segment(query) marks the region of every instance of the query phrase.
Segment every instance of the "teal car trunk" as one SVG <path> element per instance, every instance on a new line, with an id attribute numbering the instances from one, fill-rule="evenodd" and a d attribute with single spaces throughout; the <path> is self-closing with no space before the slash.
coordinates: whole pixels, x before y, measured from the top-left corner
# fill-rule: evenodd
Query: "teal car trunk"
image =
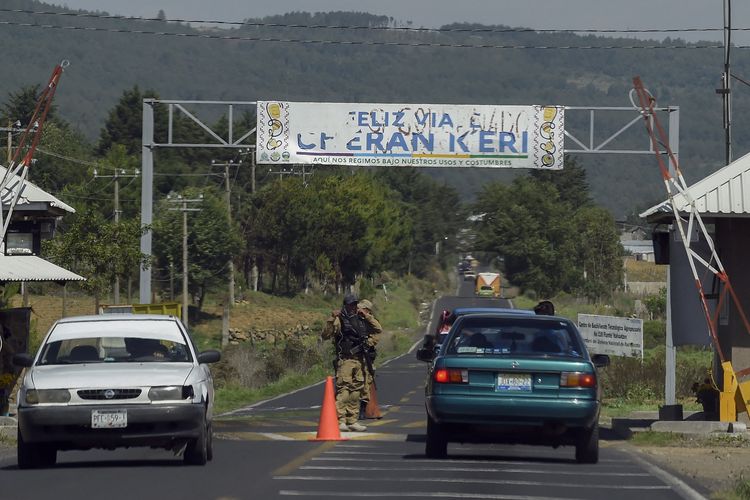
<path id="1" fill-rule="evenodd" d="M 426 387 L 426 404 L 428 425 L 427 454 L 436 457 L 444 456 L 447 451 L 447 442 L 493 442 L 559 445 L 576 445 L 576 458 L 583 463 L 598 460 L 598 419 L 600 407 L 600 395 L 596 367 L 608 364 L 607 356 L 590 357 L 574 324 L 565 318 L 510 314 L 474 314 L 460 317 L 432 363 Z M 424 350 L 419 359 L 431 358 Z"/>

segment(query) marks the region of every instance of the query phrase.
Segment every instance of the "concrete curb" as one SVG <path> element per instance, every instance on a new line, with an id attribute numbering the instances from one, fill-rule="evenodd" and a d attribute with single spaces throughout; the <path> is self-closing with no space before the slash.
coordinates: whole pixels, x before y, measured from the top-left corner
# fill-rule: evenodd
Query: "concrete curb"
<path id="1" fill-rule="evenodd" d="M 741 422 L 725 422 L 694 420 L 672 421 L 660 421 L 645 412 L 634 412 L 630 418 L 612 418 L 611 427 L 615 433 L 624 439 L 629 439 L 636 433 L 650 431 L 694 435 L 705 435 L 728 434 L 738 435 L 748 432 L 745 424 Z"/>

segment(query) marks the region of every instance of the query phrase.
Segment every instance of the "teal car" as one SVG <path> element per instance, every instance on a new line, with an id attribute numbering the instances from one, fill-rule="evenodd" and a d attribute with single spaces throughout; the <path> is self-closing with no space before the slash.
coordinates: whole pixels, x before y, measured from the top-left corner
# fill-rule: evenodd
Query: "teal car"
<path id="1" fill-rule="evenodd" d="M 471 314 L 458 317 L 440 350 L 420 349 L 417 353 L 418 359 L 432 363 L 425 392 L 427 417 L 426 456 L 433 458 L 446 457 L 448 442 L 529 444 L 551 446 L 574 445 L 576 461 L 583 463 L 596 463 L 598 459 L 600 396 L 597 368 L 609 365 L 609 358 L 604 355 L 589 356 L 575 324 L 564 317 L 506 314 Z"/>

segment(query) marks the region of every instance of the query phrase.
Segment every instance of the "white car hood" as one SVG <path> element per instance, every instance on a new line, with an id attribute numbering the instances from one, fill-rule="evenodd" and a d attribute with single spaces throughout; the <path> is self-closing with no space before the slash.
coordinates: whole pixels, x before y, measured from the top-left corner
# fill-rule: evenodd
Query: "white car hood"
<path id="1" fill-rule="evenodd" d="M 85 364 L 36 366 L 31 369 L 31 378 L 36 389 L 65 388 L 106 388 L 129 387 L 144 387 L 178 385 L 184 385 L 190 373 L 195 366 L 191 363 L 181 363 L 171 362 L 167 363 L 151 362 L 149 363 L 91 363 Z"/>

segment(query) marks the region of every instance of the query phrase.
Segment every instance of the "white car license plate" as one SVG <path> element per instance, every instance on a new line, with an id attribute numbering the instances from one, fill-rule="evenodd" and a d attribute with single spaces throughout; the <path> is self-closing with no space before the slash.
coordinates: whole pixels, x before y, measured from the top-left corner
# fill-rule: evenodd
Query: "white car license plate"
<path id="1" fill-rule="evenodd" d="M 127 427 L 127 410 L 92 410 L 91 417 L 91 428 L 123 428 Z"/>
<path id="2" fill-rule="evenodd" d="M 496 391 L 506 391 L 529 392 L 532 390 L 531 374 L 515 374 L 499 373 L 497 377 Z"/>

